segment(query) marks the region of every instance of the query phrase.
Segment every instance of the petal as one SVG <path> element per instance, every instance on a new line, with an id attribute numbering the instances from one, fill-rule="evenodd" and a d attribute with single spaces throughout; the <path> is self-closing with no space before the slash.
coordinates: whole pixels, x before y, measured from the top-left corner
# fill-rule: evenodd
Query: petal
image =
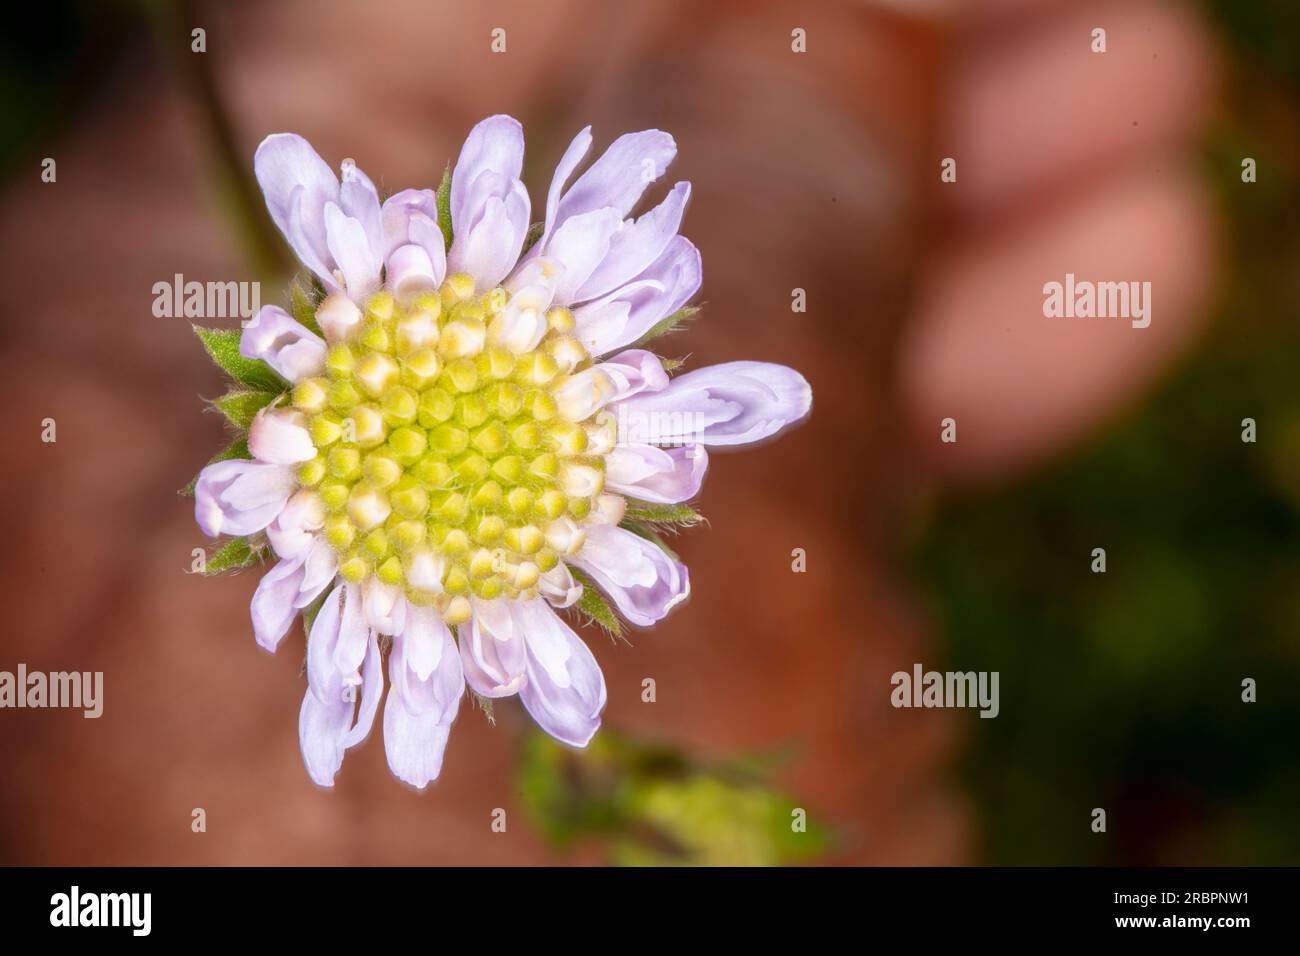
<path id="1" fill-rule="evenodd" d="M 515 265 L 529 226 L 530 203 L 527 192 L 519 178 L 523 159 L 524 143 L 522 126 L 510 116 L 497 115 L 480 122 L 469 134 L 453 171 L 449 199 L 454 239 L 447 256 L 448 268 L 455 272 L 465 272 L 473 276 L 480 292 L 496 286 Z"/>
<path id="2" fill-rule="evenodd" d="M 433 713 L 414 715 L 401 705 L 390 691 L 385 707 L 383 731 L 386 755 L 391 772 L 401 781 L 421 790 L 439 776 L 451 724 L 439 722 Z"/>
<path id="3" fill-rule="evenodd" d="M 297 608 L 304 608 L 314 601 L 325 588 L 333 581 L 338 569 L 338 554 L 322 535 L 317 535 L 305 557 L 303 579 L 294 602 Z"/>
<path id="4" fill-rule="evenodd" d="M 377 191 L 372 181 L 350 160 L 345 160 L 341 167 L 342 177 L 339 203 L 343 212 L 349 217 L 359 222 L 364 230 L 369 248 L 378 255 L 384 251 L 384 232 L 381 219 L 381 210 Z"/>
<path id="5" fill-rule="evenodd" d="M 582 596 L 583 586 L 576 581 L 567 565 L 562 560 L 555 567 L 541 575 L 539 581 L 539 591 L 554 607 L 565 608 L 573 605 Z"/>
<path id="6" fill-rule="evenodd" d="M 329 279 L 327 263 L 321 261 L 327 256 L 324 210 L 326 203 L 339 199 L 339 183 L 332 170 L 302 137 L 292 134 L 274 134 L 264 139 L 254 154 L 254 170 L 273 220 L 303 262 L 323 279 Z"/>
<path id="7" fill-rule="evenodd" d="M 657 206 L 633 222 L 624 222 L 619 230 L 612 236 L 608 252 L 598 266 L 575 294 L 575 301 L 585 301 L 605 295 L 616 290 L 642 274 L 663 254 L 678 231 L 691 191 L 690 182 L 681 182 L 676 184 L 665 199 Z"/>
<path id="8" fill-rule="evenodd" d="M 408 665 L 417 680 L 424 681 L 438 667 L 446 643 L 443 638 L 444 633 L 450 638 L 450 633 L 434 608 L 408 604 L 404 622 L 402 644 Z"/>
<path id="9" fill-rule="evenodd" d="M 390 661 L 393 683 L 402 704 L 411 714 L 432 714 L 439 722 L 450 723 L 454 720 L 459 702 L 464 690 L 464 681 L 462 664 L 449 628 L 435 615 L 437 631 L 435 642 L 438 664 L 423 678 L 418 677 L 411 664 L 410 642 L 400 637 L 394 643 L 395 651 Z"/>
<path id="10" fill-rule="evenodd" d="M 625 529 L 601 524 L 591 524 L 586 542 L 579 554 L 568 560 L 589 574 L 629 621 L 639 626 L 649 626 L 662 618 L 689 595 L 689 577 L 686 567 L 669 556 L 657 545 Z"/>
<path id="11" fill-rule="evenodd" d="M 376 250 L 372 248 L 365 229 L 360 221 L 346 215 L 338 204 L 331 202 L 326 204 L 324 214 L 327 246 L 330 254 L 341 272 L 347 293 L 355 302 L 362 302 L 377 290 L 380 284 L 380 271 L 381 263 Z"/>
<path id="12" fill-rule="evenodd" d="M 520 692 L 520 698 L 527 710 L 541 728 L 556 739 L 571 746 L 585 747 L 600 726 L 600 715 L 606 705 L 606 686 L 599 666 L 587 645 L 561 620 L 543 599 L 519 603 L 516 616 L 526 631 L 528 653 L 527 680 Z"/>
<path id="13" fill-rule="evenodd" d="M 349 748 L 363 741 L 371 730 L 383 689 L 382 662 L 376 635 L 371 634 L 368 644 L 362 674 L 361 699 L 356 715 L 356 721 L 344 736 L 342 743 L 344 748 Z"/>
<path id="14" fill-rule="evenodd" d="M 405 301 L 420 292 L 435 289 L 440 285 L 441 279 L 426 250 L 421 246 L 408 242 L 394 250 L 387 260 L 387 284 L 389 288 L 398 299 Z"/>
<path id="15" fill-rule="evenodd" d="M 310 685 L 328 690 L 338 680 L 355 678 L 363 661 L 371 631 L 366 621 L 364 610 L 364 602 L 360 586 L 349 584 L 344 587 L 342 608 L 336 637 L 331 645 L 321 647 L 313 665 L 313 650 L 309 642 L 308 655 L 308 676 Z"/>
<path id="16" fill-rule="evenodd" d="M 363 587 L 363 600 L 367 622 L 370 628 L 381 634 L 394 635 L 402 630 L 407 603 L 403 597 L 401 589 L 396 586 L 386 584 L 371 576 Z"/>
<path id="17" fill-rule="evenodd" d="M 316 318 L 328 341 L 335 343 L 345 341 L 351 330 L 361 321 L 362 313 L 355 303 L 342 292 L 334 292 L 324 298 L 317 309 Z"/>
<path id="18" fill-rule="evenodd" d="M 320 607 L 310 630 L 307 643 L 307 673 L 309 686 L 323 702 L 329 697 L 331 690 L 339 681 L 338 669 L 335 662 L 338 646 L 343 630 L 344 611 L 353 598 L 355 585 L 339 584 L 327 596 Z M 363 647 L 366 636 L 363 629 L 361 636 Z"/>
<path id="19" fill-rule="evenodd" d="M 584 421 L 607 404 L 618 402 L 647 390 L 660 390 L 668 385 L 669 379 L 658 356 L 645 350 L 629 350 L 605 362 L 571 375 L 552 392 L 562 414 L 571 421 Z"/>
<path id="20" fill-rule="evenodd" d="M 263 648 L 274 653 L 299 610 L 294 603 L 304 576 L 304 556 L 294 559 L 282 559 L 262 577 L 251 601 L 250 610 L 256 640 Z"/>
<path id="21" fill-rule="evenodd" d="M 652 352 L 640 349 L 632 349 L 620 353 L 597 366 L 610 377 L 615 390 L 608 402 L 619 402 L 645 391 L 659 391 L 666 387 L 670 381 L 659 356 Z"/>
<path id="22" fill-rule="evenodd" d="M 267 528 L 267 535 L 276 554 L 283 559 L 304 556 L 315 541 L 316 534 L 323 526 L 325 511 L 320 495 L 314 491 L 305 489 L 293 495 L 278 516 Z"/>
<path id="23" fill-rule="evenodd" d="M 707 469 L 708 457 L 703 445 L 690 445 L 668 449 L 661 449 L 648 444 L 620 444 L 605 459 L 607 488 L 617 493 L 656 503 L 677 503 L 686 501 L 698 494 Z"/>
<path id="24" fill-rule="evenodd" d="M 554 281 L 556 303 L 567 305 L 573 303 L 578 289 L 586 282 L 608 253 L 613 236 L 622 224 L 622 217 L 618 210 L 611 207 L 605 207 L 564 219 L 542 248 L 542 255 L 564 267 Z"/>
<path id="25" fill-rule="evenodd" d="M 555 217 L 556 225 L 562 225 L 567 219 L 604 207 L 613 207 L 621 220 L 628 215 L 647 187 L 664 173 L 676 154 L 676 144 L 670 135 L 657 129 L 621 135 L 575 182 L 559 202 Z"/>
<path id="26" fill-rule="evenodd" d="M 195 509 L 196 521 L 205 533 L 214 537 L 220 534 L 247 535 L 266 528 L 279 514 L 296 487 L 296 478 L 289 467 L 244 460 L 230 460 L 214 463 L 204 468 L 197 479 L 195 490 Z"/>
<path id="27" fill-rule="evenodd" d="M 331 787 L 342 762 L 344 751 L 342 741 L 351 720 L 352 704 L 344 699 L 341 692 L 330 699 L 329 704 L 324 702 L 309 688 L 304 695 L 299 720 L 300 748 L 305 766 L 311 779 L 320 786 Z"/>
<path id="28" fill-rule="evenodd" d="M 316 456 L 316 450 L 306 426 L 305 415 L 296 409 L 267 407 L 258 412 L 249 428 L 248 441 L 249 450 L 257 460 L 276 465 L 290 465 L 310 460 Z"/>
<path id="29" fill-rule="evenodd" d="M 576 335 L 592 355 L 602 355 L 637 341 L 661 321 L 681 309 L 699 290 L 702 279 L 702 267 L 699 253 L 695 246 L 682 236 L 676 236 L 670 241 L 663 254 L 634 281 L 597 300 L 575 308 Z"/>
<path id="30" fill-rule="evenodd" d="M 809 414 L 812 398 L 810 386 L 801 374 L 784 366 L 769 363 L 742 361 L 706 367 L 674 378 L 664 390 L 634 396 L 614 409 L 621 421 L 644 423 L 651 431 L 650 440 L 660 444 L 738 445 L 763 440 Z"/>
<path id="31" fill-rule="evenodd" d="M 480 176 L 480 187 L 472 199 L 476 204 L 476 219 L 462 230 L 457 230 L 447 258 L 449 271 L 469 273 L 476 281 L 476 287 L 480 292 L 497 286 L 516 264 L 528 229 L 529 204 L 527 194 L 521 183 L 515 181 L 506 188 L 479 198 L 477 194 L 491 188 L 495 174 L 485 173 Z"/>
<path id="32" fill-rule="evenodd" d="M 334 777 L 341 766 L 345 750 L 363 740 L 372 726 L 382 691 L 383 678 L 377 641 L 372 636 L 367 649 L 360 707 L 356 703 L 356 685 L 337 676 L 323 695 L 310 688 L 305 694 L 299 721 L 300 747 L 309 775 L 319 786 L 332 786 Z"/>
<path id="33" fill-rule="evenodd" d="M 263 360 L 290 383 L 318 374 L 323 370 L 327 349 L 324 341 L 295 320 L 282 309 L 272 305 L 263 307 L 243 331 L 240 342 L 240 352 L 244 357 Z"/>
<path id="34" fill-rule="evenodd" d="M 485 697 L 505 697 L 517 693 L 525 678 L 526 652 L 522 635 L 517 633 L 508 600 L 474 601 L 471 621 L 460 629 L 460 651 L 465 678 L 474 690 Z"/>
<path id="35" fill-rule="evenodd" d="M 565 186 L 589 150 L 592 142 L 591 126 L 587 126 L 576 135 L 566 150 L 556 168 L 548 192 L 544 229 L 544 237 L 549 236 L 555 225 L 561 196 Z"/>
<path id="36" fill-rule="evenodd" d="M 518 180 L 522 169 L 524 149 L 524 139 L 522 125 L 511 116 L 498 114 L 482 120 L 468 134 L 454 169 L 450 187 L 449 202 L 454 234 L 472 226 L 481 210 L 470 209 L 468 200 L 475 183 L 484 172 L 493 173 L 507 180 Z"/>
<path id="37" fill-rule="evenodd" d="M 431 190 L 405 190 L 391 196 L 383 205 L 381 215 L 384 239 L 383 252 L 386 259 L 401 245 L 414 244 L 424 249 L 429 258 L 439 286 L 446 274 L 446 251 L 445 238 L 437 223 L 438 217 L 436 194 Z"/>

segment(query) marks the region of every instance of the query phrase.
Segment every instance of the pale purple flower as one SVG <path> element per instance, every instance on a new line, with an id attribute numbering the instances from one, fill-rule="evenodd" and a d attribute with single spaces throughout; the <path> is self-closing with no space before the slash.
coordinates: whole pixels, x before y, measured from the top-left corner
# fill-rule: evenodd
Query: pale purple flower
<path id="1" fill-rule="evenodd" d="M 249 427 L 250 460 L 223 461 L 206 467 L 196 483 L 196 520 L 207 534 L 264 535 L 278 559 L 257 587 L 250 610 L 260 645 L 274 652 L 300 610 L 319 605 L 308 637 L 306 690 L 300 716 L 301 752 L 312 780 L 330 786 L 347 750 L 368 735 L 384 695 L 384 648 L 389 682 L 382 728 L 390 767 L 398 778 L 420 789 L 436 778 L 466 684 L 484 698 L 518 697 L 540 727 L 565 744 L 584 747 L 599 727 L 607 693 L 600 667 L 587 646 L 557 612 L 581 599 L 583 575 L 635 626 L 651 626 L 690 595 L 688 569 L 654 541 L 623 526 L 628 508 L 683 503 L 698 493 L 709 463 L 706 447 L 759 442 L 808 414 L 812 392 L 801 375 L 783 366 L 744 360 L 669 376 L 657 355 L 634 345 L 696 295 L 702 278 L 699 252 L 679 231 L 691 184 L 677 183 L 655 207 L 632 217 L 647 188 L 676 156 L 672 137 L 655 129 L 621 136 L 579 175 L 593 139 L 588 128 L 576 136 L 555 170 L 536 241 L 526 247 L 533 210 L 520 178 L 525 140 L 518 121 L 494 115 L 471 130 L 454 169 L 446 201 L 453 241 L 446 243 L 434 190 L 403 190 L 381 201 L 372 181 L 349 161 L 337 176 L 303 138 L 288 134 L 270 135 L 255 152 L 255 170 L 274 222 L 327 293 L 315 307 L 316 334 L 274 305 L 263 308 L 242 334 L 241 353 L 266 364 L 292 385 L 284 399 L 261 409 Z"/>

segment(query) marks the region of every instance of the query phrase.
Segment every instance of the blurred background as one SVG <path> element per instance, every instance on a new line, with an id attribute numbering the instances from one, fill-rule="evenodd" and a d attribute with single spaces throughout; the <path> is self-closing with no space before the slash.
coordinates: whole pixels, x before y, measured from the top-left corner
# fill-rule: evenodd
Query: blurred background
<path id="1" fill-rule="evenodd" d="M 1232 864 L 1300 862 L 1300 639 L 1300 328 L 1297 324 L 1300 186 L 1300 9 L 1288 0 L 708 3 L 585 0 L 172 2 L 47 3 L 0 39 L 0 281 L 9 304 L 0 331 L 0 381 L 6 409 L 0 669 L 104 671 L 104 717 L 69 711 L 0 711 L 0 864 L 534 864 L 539 863 Z M 698 507 L 711 522 L 672 541 L 693 572 L 689 604 L 627 646 L 587 633 L 610 683 L 605 732 L 580 753 L 539 738 L 517 704 L 462 709 L 438 784 L 416 795 L 389 776 L 378 734 L 349 754 L 333 792 L 315 789 L 300 766 L 295 723 L 303 689 L 301 635 L 271 658 L 254 645 L 246 612 L 257 574 L 190 575 L 191 549 L 207 545 L 179 489 L 226 439 L 220 416 L 201 412 L 223 387 L 184 320 L 153 316 L 154 282 L 260 279 L 263 302 L 284 302 L 294 270 L 251 182 L 251 151 L 268 132 L 302 133 L 332 165 L 350 156 L 386 191 L 436 184 L 470 126 L 494 111 L 522 119 L 534 209 L 570 136 L 590 122 L 600 146 L 627 129 L 666 128 L 680 144 L 672 175 L 695 185 L 684 229 L 705 256 L 704 313 L 663 348 L 697 366 L 735 358 L 785 361 L 808 375 L 817 400 L 810 422 L 747 458 L 717 454 Z M 1152 325 L 1043 319 L 1042 285 L 1065 275 L 1152 282 Z M 919 663 L 929 669 L 999 671 L 1001 712 L 892 709 L 890 675 Z M 1091 832 L 1092 808 L 1108 810 L 1108 832 Z M 1107 573 L 1089 572 L 1095 547 L 1107 549 Z M 958 442 L 939 441 L 943 418 L 956 419 Z M 57 420 L 57 443 L 39 441 L 44 418 Z M 791 573 L 791 549 L 806 550 L 807 572 Z M 1244 678 L 1258 681 L 1258 702 L 1241 702 Z M 957 159 L 957 181 L 940 182 L 945 157 Z M 643 678 L 656 679 L 657 702 L 641 702 Z M 1095 27 L 1106 29 L 1107 52 L 1090 52 Z M 1242 442 L 1242 419 L 1257 421 L 1258 441 Z M 793 289 L 807 290 L 807 312 L 791 311 Z M 807 53 L 791 51 L 793 29 L 806 30 Z M 506 833 L 490 830 L 495 808 L 507 810 Z M 41 181 L 43 159 L 57 160 L 56 182 Z M 506 30 L 506 53 L 489 48 L 495 27 Z"/>

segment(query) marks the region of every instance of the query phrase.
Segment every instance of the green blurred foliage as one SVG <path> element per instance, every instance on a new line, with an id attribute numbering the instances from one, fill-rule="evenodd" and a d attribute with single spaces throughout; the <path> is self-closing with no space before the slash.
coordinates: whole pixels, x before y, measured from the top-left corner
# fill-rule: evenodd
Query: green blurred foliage
<path id="1" fill-rule="evenodd" d="M 532 732 L 525 743 L 519 771 L 519 787 L 526 808 L 545 839 L 562 848 L 582 839 L 599 839 L 612 864 L 634 866 L 653 865 L 762 866 L 807 861 L 826 850 L 830 842 L 827 830 L 809 820 L 803 833 L 791 826 L 798 803 L 763 783 L 771 761 L 742 758 L 714 764 L 697 763 L 670 746 L 642 741 L 605 729 L 583 751 L 565 747 L 540 732 Z"/>
<path id="2" fill-rule="evenodd" d="M 1224 119 L 1207 145 L 1205 170 L 1218 195 L 1226 236 L 1226 282 L 1208 341 L 1152 398 L 1068 460 L 1022 483 L 970 500 L 944 502 L 931 516 L 914 555 L 914 569 L 926 585 L 953 668 L 1001 671 L 1002 712 L 996 720 L 976 722 L 963 769 L 982 821 L 983 862 L 998 864 L 1294 864 L 1299 862 L 1300 732 L 1300 328 L 1296 276 L 1300 275 L 1297 80 L 1300 76 L 1300 32 L 1294 29 L 1297 5 L 1212 3 L 1230 44 L 1239 44 Z M 1095 835 L 1088 826 L 1092 807 L 1107 808 L 1108 833 Z M 1257 159 L 1259 182 L 1241 182 L 1241 159 Z M 1107 573 L 1091 573 L 1092 548 L 1106 548 Z M 1243 703 L 1241 681 L 1258 681 L 1258 703 Z M 1257 421 L 1257 442 L 1242 442 L 1242 420 Z"/>

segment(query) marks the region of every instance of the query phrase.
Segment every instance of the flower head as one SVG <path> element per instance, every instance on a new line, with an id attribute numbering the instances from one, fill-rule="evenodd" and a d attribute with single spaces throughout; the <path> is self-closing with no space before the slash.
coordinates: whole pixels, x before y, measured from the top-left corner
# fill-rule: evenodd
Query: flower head
<path id="1" fill-rule="evenodd" d="M 311 616 L 300 730 L 302 755 L 313 781 L 330 786 L 347 749 L 367 736 L 383 696 L 384 647 L 389 677 L 382 728 L 390 767 L 400 779 L 420 788 L 435 780 L 466 683 L 485 699 L 517 695 L 540 726 L 562 743 L 584 747 L 598 728 L 607 693 L 597 660 L 555 609 L 604 606 L 593 585 L 634 625 L 651 626 L 690 594 L 688 570 L 629 517 L 684 503 L 697 493 L 708 464 L 707 446 L 756 442 L 808 414 L 812 393 L 801 375 L 780 365 L 736 361 L 670 377 L 658 356 L 635 345 L 678 315 L 701 285 L 700 253 L 678 231 L 691 186 L 679 182 L 658 205 L 634 219 L 631 211 L 676 155 L 672 137 L 655 130 L 623 135 L 575 179 L 592 141 L 589 128 L 578 134 L 561 159 L 548 192 L 544 221 L 531 228 L 529 196 L 519 178 L 524 148 L 521 125 L 496 115 L 473 128 L 450 177 L 439 190 L 403 190 L 381 201 L 373 182 L 349 160 L 338 177 L 300 136 L 273 134 L 255 152 L 255 170 L 274 221 L 319 285 L 298 318 L 275 306 L 264 307 L 242 333 L 238 349 L 245 362 L 264 363 L 286 383 L 282 395 L 265 403 L 248 424 L 248 457 L 219 461 L 202 470 L 195 487 L 196 520 L 206 533 L 265 539 L 278 559 L 258 585 L 250 610 L 257 642 L 274 652 L 300 610 Z"/>

